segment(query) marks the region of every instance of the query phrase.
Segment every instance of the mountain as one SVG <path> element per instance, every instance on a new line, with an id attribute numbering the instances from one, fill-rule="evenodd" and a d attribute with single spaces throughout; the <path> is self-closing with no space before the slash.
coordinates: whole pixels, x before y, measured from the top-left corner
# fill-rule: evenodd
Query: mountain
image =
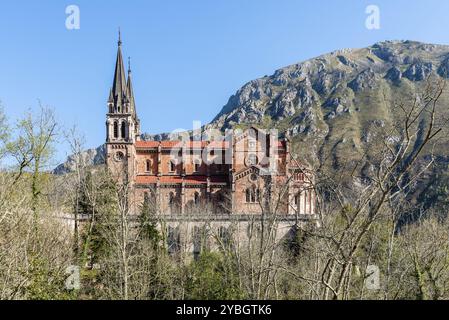
<path id="1" fill-rule="evenodd" d="M 263 127 L 275 127 L 291 136 L 296 143 L 300 156 L 315 163 L 321 162 L 330 155 L 336 167 L 353 155 L 360 154 L 368 144 L 376 128 L 382 127 L 394 120 L 397 110 L 393 110 L 393 100 L 414 98 L 423 89 L 428 76 L 448 78 L 449 72 L 449 46 L 429 44 L 410 41 L 386 41 L 361 49 L 347 49 L 334 52 L 277 70 L 273 75 L 251 81 L 238 90 L 208 126 L 223 129 L 250 124 L 257 124 Z M 440 102 L 449 104 L 449 98 L 446 93 Z"/>
<path id="2" fill-rule="evenodd" d="M 334 166 L 339 167 L 342 162 L 363 151 L 374 136 L 374 130 L 394 121 L 396 111 L 392 109 L 392 101 L 401 98 L 408 99 L 424 88 L 426 78 L 430 75 L 447 78 L 449 74 L 449 46 L 429 44 L 410 41 L 386 41 L 361 49 L 346 49 L 337 51 L 277 70 L 273 75 L 250 81 L 235 93 L 221 111 L 206 128 L 224 129 L 252 124 L 267 128 L 275 127 L 292 137 L 300 156 L 311 163 L 318 163 L 331 156 Z M 86 156 L 94 164 L 102 163 L 101 148 L 94 151 L 90 150 Z M 143 139 L 154 140 L 167 139 L 167 134 L 152 136 L 144 134 Z M 70 164 L 62 164 L 56 172 L 64 172 L 70 169 Z M 449 102 L 449 98 L 445 94 L 442 98 L 442 103 Z"/>
<path id="3" fill-rule="evenodd" d="M 102 145 L 95 149 L 90 149 L 82 152 L 81 157 L 82 161 L 88 166 L 103 164 L 105 163 L 105 147 L 106 146 Z M 75 171 L 76 162 L 76 158 L 74 155 L 70 155 L 65 162 L 59 165 L 53 170 L 53 174 L 61 175 Z"/>

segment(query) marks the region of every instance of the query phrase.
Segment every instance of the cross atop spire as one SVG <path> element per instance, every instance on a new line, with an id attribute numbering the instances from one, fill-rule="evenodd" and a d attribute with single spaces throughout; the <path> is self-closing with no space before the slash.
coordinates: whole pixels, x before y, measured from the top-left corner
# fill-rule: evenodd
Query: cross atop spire
<path id="1" fill-rule="evenodd" d="M 128 73 L 131 73 L 131 57 L 128 57 Z"/>
<path id="2" fill-rule="evenodd" d="M 118 46 L 121 46 L 122 45 L 121 36 L 121 30 L 119 26 L 118 32 L 119 38 L 118 42 Z"/>

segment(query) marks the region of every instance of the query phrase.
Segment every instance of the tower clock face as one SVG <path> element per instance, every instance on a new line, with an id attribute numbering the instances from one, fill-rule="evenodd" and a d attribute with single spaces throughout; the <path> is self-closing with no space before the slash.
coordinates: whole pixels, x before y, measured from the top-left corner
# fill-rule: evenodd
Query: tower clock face
<path id="1" fill-rule="evenodd" d="M 115 154 L 115 160 L 118 161 L 123 161 L 125 156 L 124 156 L 123 152 L 119 151 Z"/>

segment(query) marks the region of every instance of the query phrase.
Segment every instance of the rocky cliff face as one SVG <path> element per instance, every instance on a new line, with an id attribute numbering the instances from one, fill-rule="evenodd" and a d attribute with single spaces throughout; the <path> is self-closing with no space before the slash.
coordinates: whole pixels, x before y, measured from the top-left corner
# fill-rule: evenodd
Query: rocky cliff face
<path id="1" fill-rule="evenodd" d="M 336 165 L 348 156 L 364 148 L 371 136 L 373 129 L 391 122 L 395 114 L 392 108 L 392 101 L 401 98 L 414 97 L 422 88 L 429 75 L 448 78 L 449 72 L 449 46 L 427 44 L 409 41 L 386 41 L 363 49 L 341 50 L 277 70 L 273 75 L 249 82 L 234 94 L 209 126 L 224 129 L 251 123 L 269 127 L 277 127 L 308 147 L 300 149 L 305 158 L 315 161 L 330 154 L 334 159 Z M 448 97 L 444 96 L 443 101 L 449 101 Z"/>
<path id="2" fill-rule="evenodd" d="M 318 120 L 332 119 L 342 114 L 361 110 L 355 110 L 354 102 L 364 93 L 384 87 L 399 87 L 403 85 L 413 86 L 418 82 L 425 80 L 427 76 L 433 73 L 446 78 L 449 70 L 449 46 L 434 45 L 408 41 L 398 42 L 389 41 L 376 44 L 368 48 L 351 50 L 347 49 L 333 52 L 307 61 L 277 70 L 273 75 L 251 81 L 245 85 L 232 96 L 211 124 L 221 128 L 228 128 L 241 123 L 255 123 L 263 121 L 264 117 L 272 118 L 277 123 L 285 119 L 289 120 L 290 128 L 294 133 L 299 124 L 307 124 L 302 131 L 313 133 Z M 314 115 L 323 117 L 314 120 Z"/>
<path id="3" fill-rule="evenodd" d="M 81 157 L 83 162 L 88 166 L 104 164 L 105 162 L 105 146 L 103 145 L 95 149 L 90 149 L 82 152 Z M 53 170 L 53 173 L 59 175 L 64 174 L 75 171 L 75 163 L 76 159 L 74 155 L 70 155 L 65 162 L 59 165 Z"/>
<path id="4" fill-rule="evenodd" d="M 235 93 L 211 123 L 206 126 L 222 129 L 251 124 L 256 124 L 263 127 L 275 127 L 293 137 L 302 156 L 314 162 L 331 155 L 336 166 L 350 155 L 362 150 L 373 137 L 373 130 L 386 125 L 394 118 L 395 111 L 391 109 L 391 101 L 400 98 L 413 97 L 423 86 L 427 77 L 431 75 L 445 78 L 449 78 L 449 46 L 427 44 L 409 41 L 387 41 L 362 49 L 340 50 L 300 63 L 277 70 L 273 75 L 250 81 Z M 93 164 L 102 163 L 101 148 L 86 152 L 86 158 L 91 159 Z M 153 140 L 167 139 L 167 135 L 163 134 L 153 136 L 144 134 L 142 139 Z M 70 157 L 68 162 L 58 167 L 55 172 L 60 173 L 70 170 Z M 442 99 L 449 102 L 446 96 Z"/>

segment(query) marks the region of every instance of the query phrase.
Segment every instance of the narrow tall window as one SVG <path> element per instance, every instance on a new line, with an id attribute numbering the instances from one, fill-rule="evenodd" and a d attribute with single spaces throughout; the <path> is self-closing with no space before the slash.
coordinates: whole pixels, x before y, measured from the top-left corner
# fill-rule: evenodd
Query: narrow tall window
<path id="1" fill-rule="evenodd" d="M 144 205 L 149 205 L 150 199 L 150 197 L 148 192 L 144 192 Z"/>
<path id="2" fill-rule="evenodd" d="M 306 189 L 304 197 L 304 214 L 307 214 L 308 212 L 308 207 L 307 203 L 308 201 L 309 193 Z"/>
<path id="3" fill-rule="evenodd" d="M 246 202 L 249 203 L 256 203 L 260 201 L 260 189 L 256 188 L 257 187 L 254 187 L 246 189 Z"/>
<path id="4" fill-rule="evenodd" d="M 175 196 L 173 192 L 170 192 L 169 197 L 169 206 L 171 213 L 173 213 L 172 210 L 173 212 L 175 201 Z"/>
<path id="5" fill-rule="evenodd" d="M 196 160 L 194 164 L 194 170 L 195 172 L 199 172 L 200 170 L 200 161 L 198 160 Z"/>
<path id="6" fill-rule="evenodd" d="M 146 172 L 151 172 L 151 162 L 152 161 L 148 160 L 146 162 Z"/>
<path id="7" fill-rule="evenodd" d="M 195 205 L 198 205 L 199 203 L 199 193 L 197 192 L 195 192 L 194 197 L 194 201 Z"/>
<path id="8" fill-rule="evenodd" d="M 116 120 L 114 123 L 114 130 L 113 128 L 114 134 L 114 138 L 118 138 L 118 123 Z"/>
<path id="9" fill-rule="evenodd" d="M 252 188 L 251 191 L 251 202 L 254 203 L 256 202 L 256 192 L 255 188 Z"/>
<path id="10" fill-rule="evenodd" d="M 268 135 L 266 135 L 266 143 L 265 145 L 266 157 L 268 157 L 269 159 L 270 155 L 270 136 Z"/>
<path id="11" fill-rule="evenodd" d="M 178 252 L 180 249 L 180 237 L 179 226 L 178 228 L 174 228 L 170 226 L 167 229 L 167 238 L 168 250 L 169 254 L 173 254 Z"/>
<path id="12" fill-rule="evenodd" d="M 127 138 L 126 135 L 126 122 L 122 122 L 121 127 L 121 138 L 125 139 Z"/>
<path id="13" fill-rule="evenodd" d="M 202 233 L 200 227 L 196 226 L 194 226 L 193 231 L 193 249 L 194 259 L 197 260 L 198 260 L 199 257 L 201 252 L 202 242 Z"/>
<path id="14" fill-rule="evenodd" d="M 228 247 L 230 243 L 230 233 L 226 227 L 221 226 L 221 227 L 218 228 L 218 235 L 222 245 L 223 245 L 224 248 Z"/>
<path id="15" fill-rule="evenodd" d="M 222 240 L 224 239 L 226 232 L 226 228 L 222 226 L 218 228 L 218 237 Z"/>
<path id="16" fill-rule="evenodd" d="M 170 172 L 175 172 L 176 170 L 176 166 L 174 162 L 175 161 L 170 161 L 169 165 L 170 167 Z"/>
<path id="17" fill-rule="evenodd" d="M 295 195 L 295 199 L 294 199 L 297 212 L 300 213 L 301 209 L 301 193 L 299 193 Z"/>

